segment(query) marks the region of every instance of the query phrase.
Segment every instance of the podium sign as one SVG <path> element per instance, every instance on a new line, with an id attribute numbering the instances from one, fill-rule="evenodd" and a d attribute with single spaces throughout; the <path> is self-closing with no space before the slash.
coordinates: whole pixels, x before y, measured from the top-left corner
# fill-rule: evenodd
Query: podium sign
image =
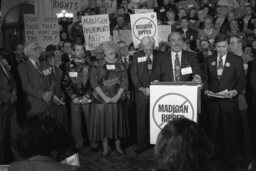
<path id="1" fill-rule="evenodd" d="M 199 94 L 198 92 L 199 88 L 198 84 L 185 82 L 183 83 L 160 83 L 154 84 L 150 86 L 150 143 L 155 144 L 159 133 L 162 128 L 167 124 L 167 122 L 175 118 L 187 118 L 197 122 L 198 118 L 197 117 L 198 100 Z"/>

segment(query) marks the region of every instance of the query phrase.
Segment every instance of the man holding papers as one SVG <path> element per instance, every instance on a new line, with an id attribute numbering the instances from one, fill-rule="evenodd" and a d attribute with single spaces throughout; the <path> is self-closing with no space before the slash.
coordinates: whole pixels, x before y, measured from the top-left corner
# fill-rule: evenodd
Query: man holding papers
<path id="1" fill-rule="evenodd" d="M 182 35 L 178 32 L 174 32 L 169 35 L 168 40 L 170 44 L 171 48 L 171 51 L 166 52 L 162 54 L 160 58 L 157 59 L 154 65 L 152 75 L 152 81 L 161 81 L 165 82 L 174 81 L 190 81 L 201 82 L 201 73 L 197 59 L 195 54 L 194 53 L 182 50 L 183 42 Z"/>
<path id="2" fill-rule="evenodd" d="M 236 136 L 239 118 L 238 99 L 238 94 L 245 88 L 246 80 L 244 71 L 242 58 L 233 54 L 228 52 L 229 42 L 229 38 L 225 35 L 221 34 L 216 37 L 214 42 L 217 52 L 217 54 L 210 56 L 206 62 L 204 82 L 203 89 L 205 95 L 209 97 L 209 104 L 207 105 L 209 114 L 210 125 L 210 129 L 211 137 L 214 143 L 215 147 L 215 151 L 216 155 L 224 156 L 225 161 L 229 166 L 234 167 L 234 161 L 236 142 Z M 223 152 L 225 154 L 220 154 L 219 152 Z"/>

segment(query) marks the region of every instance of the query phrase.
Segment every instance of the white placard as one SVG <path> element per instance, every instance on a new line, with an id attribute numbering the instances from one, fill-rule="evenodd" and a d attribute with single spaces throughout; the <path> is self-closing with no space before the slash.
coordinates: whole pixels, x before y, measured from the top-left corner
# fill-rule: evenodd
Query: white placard
<path id="1" fill-rule="evenodd" d="M 151 85 L 150 88 L 150 143 L 155 145 L 157 137 L 162 128 L 166 125 L 168 121 L 174 118 L 188 118 L 196 122 L 197 122 L 198 93 L 198 86 L 196 85 Z"/>
<path id="2" fill-rule="evenodd" d="M 158 40 L 159 42 L 163 41 L 164 42 L 168 42 L 168 38 L 169 34 L 170 34 L 172 33 L 171 26 L 167 25 L 158 25 Z"/>
<path id="3" fill-rule="evenodd" d="M 24 17 L 25 40 L 25 43 L 30 43 L 36 41 L 38 41 L 42 47 L 44 50 L 46 46 L 50 44 L 57 44 L 59 41 L 59 31 L 58 20 L 56 16 L 34 15 L 36 14 L 25 14 Z"/>
<path id="4" fill-rule="evenodd" d="M 153 37 L 155 41 L 155 46 L 158 47 L 158 30 L 156 13 L 155 12 L 153 13 L 148 13 L 134 14 L 130 15 L 131 21 L 132 38 L 133 38 L 134 47 L 137 48 L 139 44 L 143 37 L 148 36 Z"/>
<path id="5" fill-rule="evenodd" d="M 65 12 L 73 13 L 74 21 L 78 20 L 76 18 L 77 12 L 81 10 L 82 3 L 81 0 L 50 0 L 51 2 L 51 7 L 54 15 L 55 14 L 59 13 L 63 10 L 67 11 Z"/>
<path id="6" fill-rule="evenodd" d="M 85 39 L 86 49 L 87 50 L 93 50 L 97 47 L 103 42 L 111 40 L 110 39 L 110 26 L 108 13 L 103 15 L 84 16 L 82 18 L 83 31 Z"/>
<path id="7" fill-rule="evenodd" d="M 97 0 L 97 7 L 102 7 L 102 6 L 106 8 L 109 15 L 110 14 L 115 13 L 117 10 L 117 4 L 116 0 Z"/>
<path id="8" fill-rule="evenodd" d="M 74 166 L 80 166 L 80 164 L 79 157 L 77 153 L 75 153 L 75 154 L 67 158 L 60 163 L 71 165 Z"/>

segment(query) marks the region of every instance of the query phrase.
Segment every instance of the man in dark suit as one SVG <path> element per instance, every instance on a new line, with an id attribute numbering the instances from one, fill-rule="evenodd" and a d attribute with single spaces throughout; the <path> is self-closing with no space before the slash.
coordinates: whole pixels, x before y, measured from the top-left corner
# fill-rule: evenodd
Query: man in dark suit
<path id="1" fill-rule="evenodd" d="M 189 44 L 191 49 L 194 50 L 196 49 L 196 42 L 198 33 L 194 30 L 190 28 L 189 27 L 189 22 L 187 17 L 185 15 L 183 18 L 182 16 L 180 20 L 181 26 L 182 27 L 176 30 L 176 31 L 180 33 L 181 34 L 184 41 L 188 44 Z"/>
<path id="2" fill-rule="evenodd" d="M 135 52 L 132 61 L 130 73 L 131 79 L 133 83 L 135 90 L 136 114 L 137 112 L 137 145 L 136 154 L 140 154 L 141 153 L 148 148 L 149 144 L 148 140 L 149 138 L 149 88 L 151 80 L 151 71 L 156 59 L 161 52 L 153 51 L 155 42 L 153 38 L 147 36 L 142 39 L 140 45 L 142 49 L 141 51 Z"/>
<path id="3" fill-rule="evenodd" d="M 190 81 L 201 82 L 201 71 L 195 54 L 193 53 L 182 50 L 182 49 L 183 40 L 181 34 L 178 32 L 174 32 L 169 35 L 168 40 L 170 44 L 171 48 L 171 52 L 166 52 L 161 55 L 161 56 L 162 57 L 157 59 L 153 68 L 152 79 L 152 81 L 161 81 L 165 82 L 174 81 Z"/>
<path id="4" fill-rule="evenodd" d="M 2 62 L 3 58 L 1 56 L 0 59 L 0 109 L 0 164 L 3 163 L 9 162 L 6 160 L 10 160 L 10 137 L 11 131 L 10 133 L 11 125 L 11 119 L 16 112 L 16 111 L 14 103 L 17 99 L 16 93 L 17 91 L 16 84 L 12 75 L 8 67 Z"/>
<path id="5" fill-rule="evenodd" d="M 27 116 L 29 115 L 33 115 L 45 113 L 45 114 L 49 112 L 48 108 L 52 98 L 54 90 L 54 79 L 51 68 L 47 64 L 43 62 L 39 62 L 40 52 L 40 47 L 38 42 L 34 42 L 25 47 L 25 55 L 28 56 L 28 60 L 22 63 L 18 66 L 18 70 L 20 75 L 23 91 L 25 92 L 26 96 L 26 106 L 28 111 Z"/>
<path id="6" fill-rule="evenodd" d="M 217 54 L 210 56 L 206 62 L 206 66 L 203 90 L 204 94 L 209 97 L 208 106 L 207 104 L 210 119 L 211 137 L 215 145 L 215 149 L 216 155 L 219 149 L 224 152 L 224 159 L 230 166 L 234 167 L 234 159 L 236 148 L 236 137 L 238 125 L 239 117 L 238 98 L 238 94 L 245 88 L 246 82 L 245 73 L 243 67 L 243 63 L 242 58 L 232 53 L 228 52 L 229 42 L 229 38 L 223 34 L 219 34 L 215 39 L 215 46 L 217 50 Z M 222 92 L 222 98 L 218 98 L 210 97 L 211 93 L 217 93 Z"/>

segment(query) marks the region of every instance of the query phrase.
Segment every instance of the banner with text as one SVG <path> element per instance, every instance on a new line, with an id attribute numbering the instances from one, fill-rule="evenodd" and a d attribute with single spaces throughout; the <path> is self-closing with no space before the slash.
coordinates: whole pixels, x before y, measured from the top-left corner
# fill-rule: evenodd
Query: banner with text
<path id="1" fill-rule="evenodd" d="M 184 82 L 184 84 L 180 83 L 179 84 L 165 83 L 157 83 L 150 86 L 150 143 L 155 144 L 159 133 L 164 127 L 167 123 L 169 121 L 176 118 L 187 118 L 197 122 L 198 116 L 197 117 L 198 109 L 198 104 L 200 100 L 199 94 L 200 87 L 198 84 L 192 83 L 188 86 L 189 83 Z"/>
<path id="2" fill-rule="evenodd" d="M 130 15 L 131 21 L 131 25 L 133 42 L 136 49 L 143 37 L 148 36 L 154 38 L 155 42 L 155 46 L 158 47 L 158 29 L 156 13 L 155 12 L 153 13 L 148 13 L 134 14 Z"/>
<path id="3" fill-rule="evenodd" d="M 42 47 L 43 48 L 50 44 L 57 44 L 59 41 L 59 31 L 58 20 L 56 16 L 49 16 L 30 14 L 25 14 L 24 17 L 24 21 L 25 39 L 25 43 L 30 43 L 36 41 L 38 41 Z"/>
<path id="4" fill-rule="evenodd" d="M 97 7 L 102 7 L 102 6 L 106 8 L 109 15 L 110 14 L 115 13 L 117 10 L 117 4 L 116 0 L 97 0 Z"/>
<path id="5" fill-rule="evenodd" d="M 84 34 L 85 40 L 86 50 L 93 50 L 103 42 L 111 40 L 110 39 L 110 26 L 108 13 L 103 15 L 99 15 L 87 16 L 82 17 L 83 32 Z"/>
<path id="6" fill-rule="evenodd" d="M 51 7 L 54 14 L 59 13 L 63 10 L 67 11 L 68 12 L 72 12 L 74 16 L 74 21 L 76 21 L 76 16 L 77 12 L 81 10 L 82 3 L 81 0 L 51 0 Z"/>

